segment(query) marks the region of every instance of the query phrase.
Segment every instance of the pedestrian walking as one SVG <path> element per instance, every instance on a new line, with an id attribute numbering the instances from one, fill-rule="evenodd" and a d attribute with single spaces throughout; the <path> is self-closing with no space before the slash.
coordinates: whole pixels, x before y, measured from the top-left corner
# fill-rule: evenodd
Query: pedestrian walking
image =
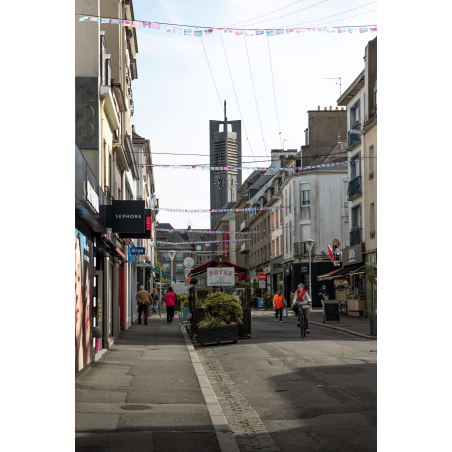
<path id="1" fill-rule="evenodd" d="M 300 283 L 297 290 L 294 295 L 292 306 L 296 305 L 303 310 L 306 323 L 306 332 L 310 334 L 308 316 L 309 311 L 309 307 L 312 303 L 308 293 L 304 288 L 304 285 Z"/>
<path id="2" fill-rule="evenodd" d="M 141 324 L 141 320 L 142 312 L 144 319 L 144 324 L 148 326 L 148 307 L 152 302 L 152 298 L 150 292 L 146 291 L 142 285 L 140 285 L 139 290 L 136 295 L 136 297 L 138 308 L 138 324 Z"/>
<path id="3" fill-rule="evenodd" d="M 166 305 L 167 313 L 167 323 L 171 324 L 174 316 L 175 304 L 177 300 L 177 296 L 176 295 L 173 291 L 172 287 L 168 287 L 168 292 L 165 296 L 164 300 Z"/>
<path id="4" fill-rule="evenodd" d="M 282 322 L 282 315 L 283 307 L 286 306 L 286 302 L 280 290 L 278 290 L 276 295 L 274 296 L 273 301 L 273 308 L 275 311 L 275 321 L 279 320 L 278 319 L 278 313 L 280 318 L 280 322 Z"/>
<path id="5" fill-rule="evenodd" d="M 324 302 L 328 300 L 329 300 L 329 292 L 326 288 L 326 285 L 323 285 L 319 292 L 318 296 L 322 306 L 322 312 L 324 312 Z"/>

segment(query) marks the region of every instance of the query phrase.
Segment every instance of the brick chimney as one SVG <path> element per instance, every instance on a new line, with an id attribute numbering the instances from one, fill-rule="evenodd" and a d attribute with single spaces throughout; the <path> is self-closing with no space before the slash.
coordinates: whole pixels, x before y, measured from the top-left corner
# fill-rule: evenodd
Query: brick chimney
<path id="1" fill-rule="evenodd" d="M 330 112 L 332 110 L 332 106 L 330 106 Z"/>
<path id="2" fill-rule="evenodd" d="M 318 106 L 318 110 L 320 111 L 320 106 Z"/>

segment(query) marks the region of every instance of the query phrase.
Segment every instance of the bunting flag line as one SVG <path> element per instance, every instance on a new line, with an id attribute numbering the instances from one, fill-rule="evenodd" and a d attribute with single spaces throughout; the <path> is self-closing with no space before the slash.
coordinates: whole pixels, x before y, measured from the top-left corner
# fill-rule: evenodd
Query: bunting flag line
<path id="1" fill-rule="evenodd" d="M 236 239 L 232 240 L 224 240 L 204 241 L 192 241 L 174 242 L 156 241 L 157 244 L 167 244 L 175 245 L 196 244 L 208 244 L 212 243 L 231 242 L 240 242 L 249 241 L 252 239 Z"/>
<path id="2" fill-rule="evenodd" d="M 99 22 L 102 24 L 108 24 L 119 25 L 131 28 L 147 28 L 157 30 L 182 36 L 202 37 L 220 33 L 237 36 L 278 36 L 288 34 L 297 34 L 305 32 L 328 33 L 340 34 L 342 33 L 351 34 L 359 32 L 359 34 L 367 32 L 377 32 L 377 26 L 355 27 L 333 27 L 311 28 L 270 29 L 241 29 L 229 28 L 225 29 L 221 28 L 206 27 L 188 26 L 184 28 L 175 27 L 169 24 L 164 23 L 140 21 L 133 21 L 105 18 L 94 16 L 79 15 L 79 21 L 86 22 Z"/>
<path id="3" fill-rule="evenodd" d="M 163 250 L 157 250 L 159 251 L 168 252 L 172 251 L 186 253 L 193 253 L 197 254 L 200 253 L 219 254 L 223 254 L 231 252 L 235 254 L 236 250 L 202 250 L 198 251 L 194 250 L 180 250 L 182 249 L 170 250 L 172 249 L 166 250 L 167 249 Z"/>
<path id="4" fill-rule="evenodd" d="M 249 231 L 245 232 L 223 231 L 202 230 L 186 229 L 171 229 L 155 228 L 156 231 L 175 232 L 190 232 L 194 233 L 213 234 L 253 234 L 263 232 L 268 232 L 271 230 L 265 230 Z"/>
<path id="5" fill-rule="evenodd" d="M 175 169 L 198 170 L 223 171 L 251 170 L 264 171 L 272 170 L 276 171 L 296 172 L 313 169 L 319 168 L 341 166 L 345 166 L 349 164 L 349 161 L 340 161 L 342 162 L 337 162 L 319 165 L 306 166 L 300 167 L 283 167 L 285 168 L 277 167 L 216 167 L 204 166 L 182 165 L 166 165 L 150 164 L 148 165 L 144 164 L 138 166 L 145 167 L 152 167 L 166 169 Z"/>
<path id="6" fill-rule="evenodd" d="M 252 208 L 230 209 L 197 209 L 193 210 L 183 209 L 177 209 L 161 208 L 151 207 L 150 210 L 165 211 L 165 212 L 188 213 L 198 213 L 221 212 L 233 212 L 252 211 L 275 210 L 288 209 L 290 206 L 276 206 L 274 207 L 256 207 Z"/>

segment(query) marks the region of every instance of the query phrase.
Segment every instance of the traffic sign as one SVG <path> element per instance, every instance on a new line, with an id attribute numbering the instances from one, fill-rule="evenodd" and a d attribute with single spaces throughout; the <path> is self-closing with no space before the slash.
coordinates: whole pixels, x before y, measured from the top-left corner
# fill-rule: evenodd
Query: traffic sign
<path id="1" fill-rule="evenodd" d="M 188 268 L 191 268 L 194 264 L 194 259 L 192 257 L 189 257 L 185 258 L 183 262 L 184 262 L 184 266 Z"/>
<path id="2" fill-rule="evenodd" d="M 261 281 L 265 281 L 266 277 L 265 273 L 259 273 L 258 275 L 258 279 Z"/>
<path id="3" fill-rule="evenodd" d="M 265 289 L 266 287 L 266 282 L 264 281 L 259 281 L 259 288 L 261 289 Z"/>

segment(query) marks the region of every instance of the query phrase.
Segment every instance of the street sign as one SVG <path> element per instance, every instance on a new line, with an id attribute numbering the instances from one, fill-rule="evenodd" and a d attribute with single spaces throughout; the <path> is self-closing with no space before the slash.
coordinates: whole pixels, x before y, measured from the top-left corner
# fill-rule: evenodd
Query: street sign
<path id="1" fill-rule="evenodd" d="M 265 273 L 259 273 L 258 275 L 258 279 L 261 281 L 265 281 L 266 277 Z"/>
<path id="2" fill-rule="evenodd" d="M 260 307 L 264 307 L 264 299 L 262 298 L 258 298 L 258 306 Z"/>
<path id="3" fill-rule="evenodd" d="M 193 267 L 194 263 L 194 259 L 192 257 L 188 257 L 186 258 L 185 258 L 183 262 L 185 267 L 189 268 Z"/>
<path id="4" fill-rule="evenodd" d="M 266 288 L 266 282 L 264 281 L 259 281 L 259 288 L 264 289 Z"/>
<path id="5" fill-rule="evenodd" d="M 145 253 L 145 247 L 130 247 L 130 251 L 131 255 L 144 255 Z"/>

